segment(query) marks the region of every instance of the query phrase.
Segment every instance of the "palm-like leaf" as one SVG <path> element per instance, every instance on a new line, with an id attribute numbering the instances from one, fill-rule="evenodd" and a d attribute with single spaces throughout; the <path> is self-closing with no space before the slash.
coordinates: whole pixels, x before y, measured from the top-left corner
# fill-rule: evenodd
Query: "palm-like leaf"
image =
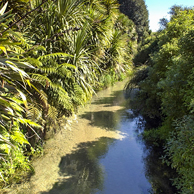
<path id="1" fill-rule="evenodd" d="M 82 7 L 83 7 L 85 0 L 70 0 L 66 1 L 62 0 L 58 0 L 57 10 L 59 15 L 58 16 L 61 22 L 61 27 L 68 28 L 66 27 L 72 26 L 70 27 L 77 25 L 81 25 L 83 22 L 83 18 L 84 12 Z"/>

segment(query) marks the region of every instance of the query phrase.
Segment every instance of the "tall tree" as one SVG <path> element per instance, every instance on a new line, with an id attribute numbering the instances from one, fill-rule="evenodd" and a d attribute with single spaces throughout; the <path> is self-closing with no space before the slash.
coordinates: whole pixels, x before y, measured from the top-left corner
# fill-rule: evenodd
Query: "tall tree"
<path id="1" fill-rule="evenodd" d="M 160 30 L 164 30 L 167 26 L 168 22 L 169 22 L 167 18 L 161 18 L 159 22 L 160 26 Z"/>
<path id="2" fill-rule="evenodd" d="M 119 0 L 120 6 L 120 11 L 126 15 L 134 22 L 136 26 L 136 30 L 138 35 L 138 42 L 139 42 L 146 37 L 147 33 L 148 35 L 149 27 L 148 12 L 147 7 L 144 0 Z"/>

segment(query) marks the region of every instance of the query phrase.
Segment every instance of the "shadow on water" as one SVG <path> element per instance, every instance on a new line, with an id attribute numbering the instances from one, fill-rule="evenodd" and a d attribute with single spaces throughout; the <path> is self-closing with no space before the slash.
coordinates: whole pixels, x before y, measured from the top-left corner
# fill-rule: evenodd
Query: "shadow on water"
<path id="1" fill-rule="evenodd" d="M 142 133 L 145 129 L 145 125 L 146 126 L 150 125 L 145 121 L 143 117 L 140 117 L 140 118 L 137 123 L 137 127 L 136 132 L 137 136 L 136 137 L 136 141 L 140 142 L 145 145 L 144 146 L 144 154 L 142 157 L 144 163 L 145 175 L 149 181 L 151 183 L 152 187 L 149 191 L 150 194 L 173 194 L 178 193 L 178 192 L 175 186 L 173 186 L 172 181 L 175 176 L 176 178 L 176 171 L 170 168 L 167 164 L 162 162 L 161 156 L 164 155 L 163 148 L 158 146 L 151 145 L 150 142 L 146 142 L 143 138 Z"/>
<path id="2" fill-rule="evenodd" d="M 119 123 L 123 121 L 126 120 L 131 120 L 131 121 L 135 118 L 139 116 L 134 114 L 133 113 L 130 109 L 126 111 L 123 111 L 124 108 L 119 110 L 113 111 L 108 111 L 86 112 L 84 114 L 80 115 L 80 118 L 86 119 L 90 121 L 89 125 L 96 126 L 102 128 L 104 128 L 108 130 L 113 130 L 117 128 Z M 121 120 L 122 118 L 122 121 Z"/>
<path id="3" fill-rule="evenodd" d="M 86 112 L 86 113 L 81 115 L 80 118 L 82 118 L 86 119 L 90 121 L 90 125 L 95 126 L 102 128 L 104 128 L 110 130 L 114 130 L 112 129 L 116 128 L 119 118 L 119 114 L 115 113 L 117 112 L 107 111 L 100 111 L 98 112 Z"/>
<path id="4" fill-rule="evenodd" d="M 101 138 L 97 141 L 85 143 L 81 143 L 76 150 L 71 154 L 65 155 L 67 156 L 62 157 L 59 166 L 59 173 L 60 177 L 51 190 L 46 192 L 42 192 L 41 194 L 91 194 L 95 193 L 99 190 L 103 190 L 104 179 L 104 175 L 103 168 L 99 164 L 99 159 L 103 157 L 107 152 L 109 147 L 114 141 L 114 139 L 108 138 Z"/>
<path id="5" fill-rule="evenodd" d="M 98 192 L 103 191 L 106 177 L 103 167 L 98 161 L 106 156 L 111 146 L 116 140 L 111 138 L 103 137 L 96 141 L 84 143 L 79 144 L 75 151 L 61 158 L 59 166 L 59 176 L 58 180 L 50 191 L 42 192 L 40 194 L 93 194 Z M 86 119 L 90 121 L 90 125 L 95 126 L 109 130 L 119 129 L 118 128 L 119 123 L 127 119 L 133 120 L 134 118 L 133 114 L 129 111 L 122 111 L 126 108 L 123 105 L 123 109 L 112 111 L 108 111 L 86 112 L 79 116 L 81 118 Z M 107 104 L 103 107 L 116 106 L 120 106 L 126 103 L 123 96 L 123 90 L 114 92 L 110 97 L 104 97 L 96 100 L 92 103 L 96 105 Z"/>
<path id="6" fill-rule="evenodd" d="M 96 100 L 93 102 L 91 103 L 96 105 L 107 104 L 103 107 L 116 106 L 117 106 L 121 100 L 122 98 L 123 100 L 124 92 L 123 90 L 119 90 L 112 92 L 111 95 L 112 96 L 100 98 Z"/>
<path id="7" fill-rule="evenodd" d="M 80 115 L 80 118 L 86 119 L 90 121 L 90 125 L 98 127 L 109 130 L 113 130 L 117 128 L 117 124 L 119 123 L 120 116 L 120 112 L 123 112 L 123 108 L 124 110 L 125 108 L 126 102 L 124 98 L 124 94 L 123 90 L 119 90 L 113 92 L 110 97 L 107 97 L 99 98 L 93 102 L 92 103 L 92 104 L 97 105 L 102 105 L 102 103 L 106 110 L 106 107 L 113 107 L 113 109 L 110 111 L 105 111 L 101 110 L 97 111 L 86 111 L 84 114 Z M 114 106 L 120 106 L 121 108 L 122 109 L 116 110 L 116 109 L 114 110 Z"/>
<path id="8" fill-rule="evenodd" d="M 176 174 L 177 173 L 164 163 L 162 161 L 161 157 L 162 153 L 162 149 L 160 148 L 149 148 L 151 149 L 147 150 L 148 154 L 147 155 L 143 160 L 145 165 L 145 172 L 146 176 L 152 185 L 152 192 L 150 193 L 159 194 L 173 194 L 178 193 L 177 189 L 172 185 L 172 181 L 173 177 L 175 177 Z"/>

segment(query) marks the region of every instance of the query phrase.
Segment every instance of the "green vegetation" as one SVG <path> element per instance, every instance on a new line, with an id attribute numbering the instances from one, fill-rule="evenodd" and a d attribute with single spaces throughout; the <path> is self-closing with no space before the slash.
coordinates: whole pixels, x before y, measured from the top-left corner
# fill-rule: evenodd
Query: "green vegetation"
<path id="1" fill-rule="evenodd" d="M 148 11 L 144 0 L 119 0 L 120 6 L 120 8 L 121 12 L 128 16 L 134 23 L 136 26 L 136 31 L 138 35 L 138 42 L 142 42 L 148 36 L 149 32 L 149 28 Z"/>
<path id="2" fill-rule="evenodd" d="M 138 53 L 134 59 L 137 70 L 133 77 L 128 84 L 128 88 L 132 88 L 136 87 L 140 90 L 137 93 L 135 106 L 133 108 L 140 111 L 147 120 L 151 120 L 152 126 L 144 132 L 144 138 L 153 146 L 164 146 L 164 150 L 163 161 L 173 168 L 177 173 L 177 177 L 172 180 L 179 192 L 183 194 L 190 194 L 194 193 L 194 159 L 193 155 L 194 135 L 194 123 L 193 116 L 194 101 L 193 97 L 194 85 L 194 40 L 194 9 L 190 8 L 183 8 L 179 6 L 173 6 L 171 9 L 171 19 L 163 25 L 163 29 L 156 33 L 152 33 L 144 42 L 139 53 Z"/>
<path id="3" fill-rule="evenodd" d="M 119 11 L 119 5 L 116 0 L 59 0 L 55 1 L 49 0 L 12 0 L 7 3 L 2 0 L 0 11 L 0 108 L 1 115 L 0 120 L 0 186 L 4 187 L 14 182 L 18 182 L 24 176 L 32 170 L 29 161 L 29 157 L 39 151 L 47 132 L 53 130 L 57 130 L 63 127 L 65 118 L 74 113 L 80 105 L 84 104 L 91 98 L 94 91 L 123 78 L 127 72 L 131 70 L 132 58 L 134 54 L 136 46 L 135 24 Z"/>

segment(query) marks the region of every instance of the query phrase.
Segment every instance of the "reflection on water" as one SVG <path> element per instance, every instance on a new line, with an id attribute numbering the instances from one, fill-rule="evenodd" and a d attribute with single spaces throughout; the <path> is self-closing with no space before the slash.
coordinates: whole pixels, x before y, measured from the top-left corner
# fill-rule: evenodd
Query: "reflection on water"
<path id="1" fill-rule="evenodd" d="M 83 118 L 90 120 L 90 124 L 93 125 L 110 130 L 114 130 L 116 128 L 118 121 L 119 118 L 118 117 L 119 115 L 114 112 L 108 111 L 101 111 L 97 112 L 87 112 L 80 117 Z"/>
<path id="2" fill-rule="evenodd" d="M 162 149 L 160 148 L 153 147 L 151 148 L 150 146 L 149 151 L 147 150 L 148 153 L 145 158 L 144 156 L 144 161 L 146 172 L 145 172 L 152 185 L 152 192 L 150 193 L 159 194 L 173 194 L 178 193 L 177 189 L 172 184 L 172 180 L 175 175 L 176 172 L 170 168 L 170 167 L 163 163 L 160 157 L 161 157 L 162 153 Z"/>
<path id="3" fill-rule="evenodd" d="M 60 177 L 51 190 L 46 192 L 42 192 L 42 194 L 58 194 L 62 193 L 69 194 L 142 194 L 148 194 L 151 187 L 145 176 L 144 165 L 142 160 L 143 152 L 143 143 L 137 138 L 140 132 L 138 127 L 139 120 L 142 118 L 134 116 L 131 110 L 125 108 L 127 102 L 124 99 L 122 90 L 114 92 L 110 97 L 103 97 L 99 98 L 92 103 L 92 107 L 98 105 L 105 107 L 104 109 L 95 109 L 95 112 L 91 107 L 90 111 L 86 111 L 78 117 L 88 120 L 90 126 L 104 128 L 107 130 L 118 130 L 124 134 L 125 134 L 125 138 L 121 140 L 103 137 L 94 142 L 81 143 L 74 152 L 63 157 L 61 159 L 59 166 L 59 173 Z M 112 106 L 116 107 L 108 112 L 107 108 Z M 115 108 L 119 106 L 121 108 Z"/>
<path id="4" fill-rule="evenodd" d="M 113 91 L 110 96 L 107 96 L 102 98 L 98 98 L 92 102 L 92 104 L 99 105 L 103 104 L 106 106 L 104 107 L 114 106 L 121 105 L 121 101 L 122 103 L 124 99 L 124 90 L 123 92 L 122 88 L 120 88 L 116 91 Z"/>
<path id="5" fill-rule="evenodd" d="M 114 128 L 126 134 L 126 138 L 122 140 L 118 140 L 111 138 L 101 138 L 97 141 L 85 143 L 81 143 L 74 152 L 63 157 L 61 159 L 59 166 L 60 171 L 59 172 L 60 177 L 51 190 L 46 192 L 42 192 L 42 194 L 116 194 L 120 193 L 125 194 L 149 194 L 150 185 L 145 177 L 142 158 L 143 152 L 143 144 L 137 142 L 139 132 L 137 128 L 139 118 L 134 117 L 130 110 L 119 110 L 113 113 L 112 113 L 110 117 L 101 119 L 101 116 L 94 116 L 91 120 L 91 117 L 85 117 L 90 113 L 85 113 L 81 116 L 92 121 L 92 125 L 102 126 L 100 127 L 113 126 L 106 124 L 110 122 L 116 124 Z M 117 122 L 114 121 L 109 118 L 118 118 Z M 105 116 L 107 112 L 100 111 Z"/>
<path id="6" fill-rule="evenodd" d="M 151 186 L 145 175 L 144 161 L 146 164 L 146 171 L 149 175 L 149 164 L 151 164 L 149 157 L 144 152 L 145 147 L 139 135 L 143 129 L 143 125 L 140 125 L 141 117 L 133 114 L 129 107 L 129 103 L 125 98 L 122 90 L 124 83 L 118 83 L 115 87 L 98 93 L 98 97 L 95 97 L 91 104 L 78 115 L 78 123 L 73 123 L 71 131 L 63 131 L 47 142 L 45 150 L 49 150 L 45 156 L 35 161 L 35 174 L 31 179 L 30 183 L 26 184 L 22 189 L 10 193 L 24 194 L 22 193 L 35 194 L 148 194 Z"/>
<path id="7" fill-rule="evenodd" d="M 60 176 L 57 183 L 53 187 L 49 192 L 42 192 L 42 194 L 47 194 L 45 193 L 54 194 L 58 194 L 62 193 L 67 194 L 91 194 L 96 192 L 96 189 L 103 190 L 103 184 L 104 180 L 103 167 L 98 163 L 98 159 L 102 156 L 108 151 L 108 147 L 114 140 L 110 138 L 100 138 L 100 140 L 92 142 L 85 143 L 81 143 L 78 147 L 78 149 L 71 154 L 69 154 L 61 158 L 61 161 L 59 165 L 60 170 L 59 173 Z"/>

